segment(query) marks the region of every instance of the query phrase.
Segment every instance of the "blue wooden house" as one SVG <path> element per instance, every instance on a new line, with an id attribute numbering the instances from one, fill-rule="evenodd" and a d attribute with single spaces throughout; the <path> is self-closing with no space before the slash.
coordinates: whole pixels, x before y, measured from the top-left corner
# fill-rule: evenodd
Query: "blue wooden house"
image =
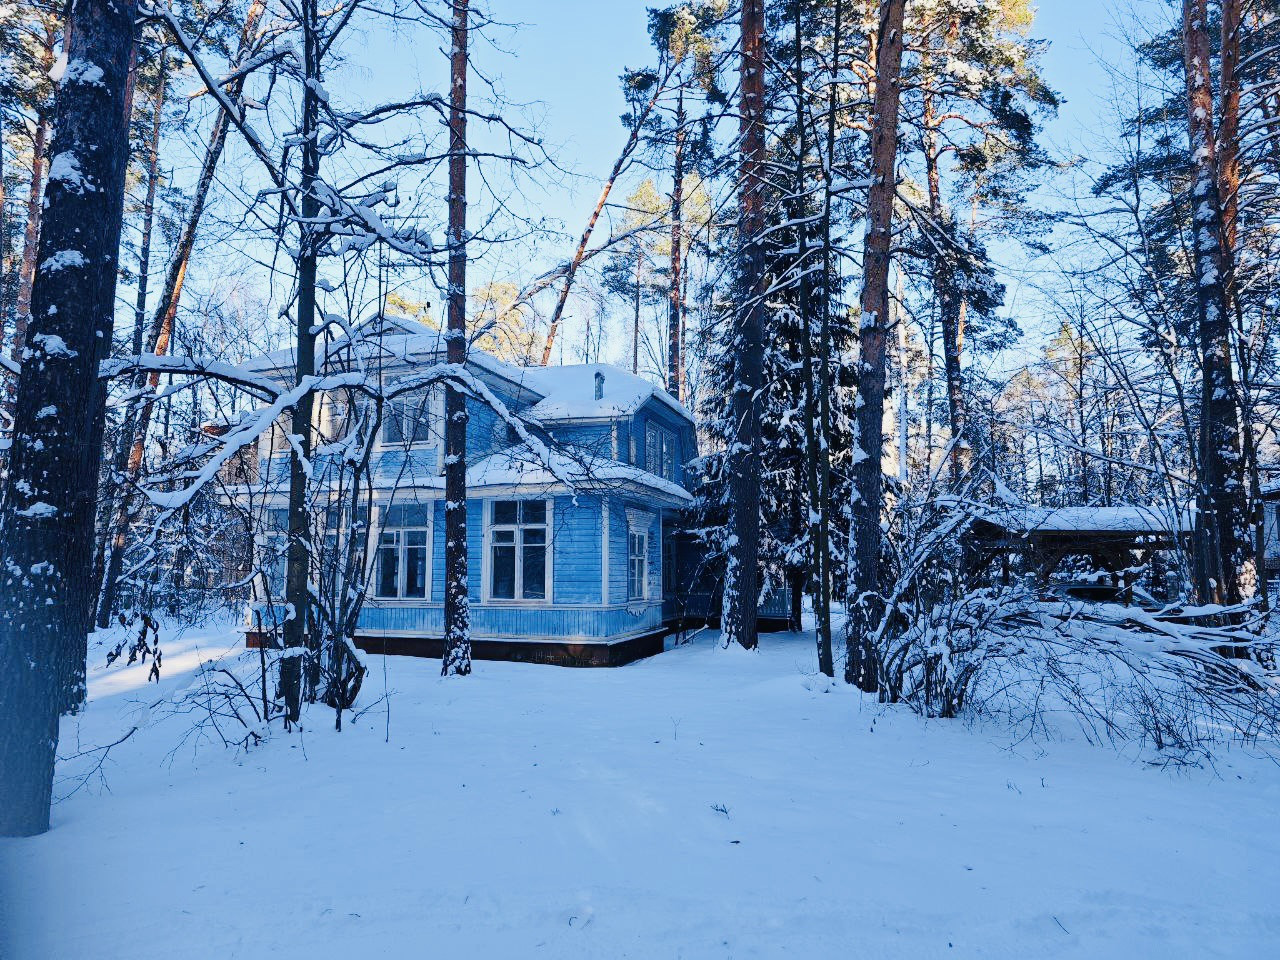
<path id="1" fill-rule="evenodd" d="M 682 571 L 688 568 L 683 512 L 692 504 L 687 463 L 697 455 L 694 423 L 688 411 L 661 388 L 620 368 L 603 364 L 519 368 L 473 348 L 467 365 L 472 374 L 547 445 L 538 453 L 483 399 L 468 398 L 468 553 L 474 656 L 580 665 L 615 665 L 662 651 L 665 635 L 685 613 L 679 596 Z M 442 650 L 444 542 L 442 388 L 436 386 L 388 403 L 373 453 L 365 602 L 359 620 L 357 643 L 371 651 L 439 656 Z M 265 574 L 253 612 L 257 623 L 282 592 L 288 444 L 281 433 L 261 444 L 253 482 L 242 490 L 260 498 L 268 522 L 257 540 Z M 365 370 L 374 362 L 386 382 L 444 360 L 441 334 L 409 318 L 384 317 L 376 341 L 377 356 L 360 358 Z M 279 351 L 254 361 L 257 372 L 292 377 L 293 354 Z M 318 365 L 321 373 L 350 362 L 340 341 L 330 346 Z M 322 443 L 330 419 L 342 416 L 325 400 L 316 417 Z"/>

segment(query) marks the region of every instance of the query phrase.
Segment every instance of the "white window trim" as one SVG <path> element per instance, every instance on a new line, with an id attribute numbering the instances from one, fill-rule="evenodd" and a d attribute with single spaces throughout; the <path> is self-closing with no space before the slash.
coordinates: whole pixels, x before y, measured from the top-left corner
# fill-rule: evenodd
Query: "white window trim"
<path id="1" fill-rule="evenodd" d="M 545 607 L 553 605 L 554 565 L 554 499 L 549 497 L 533 497 L 514 495 L 484 500 L 483 515 L 484 527 L 482 540 L 483 548 L 481 563 L 481 603 L 515 607 Z M 544 576 L 544 598 L 538 599 L 512 598 L 494 598 L 491 591 L 493 511 L 494 503 L 500 501 L 534 501 L 540 500 L 546 503 L 546 556 Z M 516 592 L 522 592 L 523 553 L 517 541 L 515 578 Z M 517 523 L 514 528 L 519 529 L 521 524 Z M 504 529 L 512 525 L 503 524 Z"/>
<path id="2" fill-rule="evenodd" d="M 438 450 L 438 461 L 442 472 L 444 455 L 444 389 L 433 385 L 428 390 L 427 400 L 424 409 L 428 418 L 428 436 L 427 440 L 409 441 L 402 439 L 398 441 L 388 441 L 385 437 L 387 419 L 390 411 L 395 411 L 395 404 L 403 404 L 416 399 L 412 394 L 403 395 L 387 402 L 384 406 L 384 419 L 378 430 L 376 448 L 381 451 L 402 450 L 420 450 L 434 448 Z M 403 421 L 401 425 L 402 435 L 404 431 Z"/>
<path id="3" fill-rule="evenodd" d="M 369 581 L 372 588 L 369 593 L 370 598 L 377 602 L 430 603 L 434 594 L 434 543 L 433 530 L 434 510 L 433 501 L 427 501 L 431 506 L 428 511 L 426 524 L 406 527 L 388 526 L 384 520 L 392 504 L 382 504 L 379 508 L 380 520 L 370 545 L 371 549 L 366 548 Z M 397 546 L 399 557 L 397 573 L 397 594 L 393 596 L 378 595 L 378 567 L 383 546 L 381 540 L 383 534 L 392 531 L 403 533 L 407 531 L 424 531 L 426 540 L 425 549 L 426 555 L 424 597 L 407 597 L 403 596 L 405 571 L 404 552 L 406 547 L 403 536 Z"/>
<path id="4" fill-rule="evenodd" d="M 629 602 L 642 602 L 649 599 L 649 529 L 641 529 L 630 525 L 628 529 L 627 574 L 627 598 Z M 633 539 L 640 539 L 643 544 L 639 558 L 643 564 L 640 581 L 640 596 L 632 596 L 632 564 L 637 557 L 632 551 Z"/>

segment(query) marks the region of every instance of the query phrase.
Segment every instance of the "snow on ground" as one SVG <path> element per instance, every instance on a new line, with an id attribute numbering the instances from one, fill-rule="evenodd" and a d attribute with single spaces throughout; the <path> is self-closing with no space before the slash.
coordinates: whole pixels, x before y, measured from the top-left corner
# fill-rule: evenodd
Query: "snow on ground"
<path id="1" fill-rule="evenodd" d="M 626 668 L 602 671 L 479 662 L 472 678 L 441 681 L 437 661 L 374 657 L 363 699 L 376 705 L 339 735 L 327 710 L 313 711 L 301 736 L 277 735 L 248 754 L 179 742 L 190 716 L 146 722 L 155 702 L 185 684 L 201 659 L 236 651 L 226 631 L 196 631 L 166 641 L 165 683 L 147 686 L 140 665 L 94 670 L 89 709 L 64 728 L 63 754 L 114 740 L 144 718 L 139 732 L 112 750 L 103 773 L 56 806 L 50 834 L 0 846 L 7 872 L 0 893 L 0 957 L 29 958 L 663 958 L 1280 957 L 1280 767 L 1237 749 L 1206 771 L 1162 771 L 1108 749 L 1070 742 L 1011 744 L 1011 734 L 888 710 L 815 676 L 811 642 L 802 636 L 769 636 L 760 654 L 719 650 L 712 636 Z M 81 757 L 61 769 L 63 793 L 86 768 Z"/>

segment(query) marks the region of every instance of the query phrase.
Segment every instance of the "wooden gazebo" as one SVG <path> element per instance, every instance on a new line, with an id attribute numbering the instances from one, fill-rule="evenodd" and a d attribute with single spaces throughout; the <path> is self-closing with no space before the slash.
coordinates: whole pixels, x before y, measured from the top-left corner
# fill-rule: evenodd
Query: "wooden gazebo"
<path id="1" fill-rule="evenodd" d="M 1102 507 L 1062 507 L 995 506 L 977 514 L 969 530 L 970 566 L 976 570 L 999 560 L 1007 580 L 1010 558 L 1021 558 L 1023 570 L 1034 574 L 1040 583 L 1046 583 L 1067 556 L 1087 557 L 1097 569 L 1109 571 L 1119 583 L 1130 584 L 1128 572 L 1158 551 L 1169 550 L 1185 545 L 1193 533 L 1194 515 L 1190 510 L 1170 511 L 1138 506 Z"/>

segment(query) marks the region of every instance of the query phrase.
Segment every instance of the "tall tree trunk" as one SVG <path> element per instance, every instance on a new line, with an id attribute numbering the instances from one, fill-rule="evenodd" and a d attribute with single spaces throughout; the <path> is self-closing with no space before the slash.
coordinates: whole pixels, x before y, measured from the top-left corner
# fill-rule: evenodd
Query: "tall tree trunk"
<path id="1" fill-rule="evenodd" d="M 880 689 L 878 656 L 872 637 L 883 612 L 880 576 L 882 535 L 881 520 L 883 497 L 882 457 L 886 356 L 886 333 L 889 316 L 889 278 L 896 168 L 905 0 L 881 0 L 872 123 L 871 176 L 864 247 L 860 327 L 860 359 L 857 376 L 859 405 L 856 417 L 858 449 L 853 467 L 854 499 L 852 507 L 854 545 L 852 570 L 853 604 L 850 611 L 846 679 L 868 693 Z"/>
<path id="2" fill-rule="evenodd" d="M 141 472 L 150 422 L 153 414 L 153 401 L 145 400 L 139 409 L 129 411 L 123 422 L 113 458 L 113 473 L 121 479 L 112 518 L 105 531 L 112 541 L 103 550 L 103 573 L 98 599 L 97 623 L 106 627 L 114 610 L 130 521 L 129 487 L 136 482 Z M 225 111 L 217 110 L 200 173 L 180 238 L 172 254 L 146 346 L 149 351 L 158 355 L 167 354 L 172 338 L 188 265 L 217 166 L 225 145 L 229 124 Z M 254 0 L 247 12 L 237 51 L 236 66 L 242 65 L 249 56 L 264 7 L 264 0 Z M 133 391 L 154 393 L 159 383 L 159 373 L 136 376 Z M 232 102 L 239 103 L 245 81 L 242 76 L 227 86 L 227 95 Z M 138 354 L 142 349 L 141 326 L 135 331 L 134 348 Z"/>
<path id="3" fill-rule="evenodd" d="M 46 150 L 51 127 L 47 117 L 42 116 L 38 119 L 33 137 L 30 188 L 27 201 L 26 221 L 23 240 L 23 253 L 19 268 L 15 313 L 15 323 L 11 349 L 11 359 L 20 363 L 31 314 L 32 290 L 37 263 L 46 163 Z"/>
<path id="4" fill-rule="evenodd" d="M 304 83 L 302 92 L 301 155 L 299 185 L 301 223 L 297 261 L 298 290 L 295 327 L 296 385 L 315 375 L 315 328 L 317 264 L 319 241 L 316 223 L 321 208 L 316 189 L 319 178 L 320 157 L 317 139 L 319 107 L 317 90 L 321 87 L 321 34 L 316 0 L 302 0 Z M 286 619 L 283 630 L 284 651 L 281 661 L 281 685 L 286 707 L 286 724 L 293 724 L 299 721 L 302 692 L 302 661 L 308 652 L 307 622 L 310 603 L 309 587 L 311 554 L 307 472 L 304 462 L 310 458 L 315 393 L 307 390 L 292 409 L 291 431 L 297 439 L 291 450 L 288 498 L 288 524 L 289 538 L 286 562 Z"/>
<path id="5" fill-rule="evenodd" d="M 831 515 L 831 395 L 833 387 L 831 380 L 832 339 L 831 334 L 831 311 L 835 294 L 834 275 L 836 268 L 831 234 L 834 191 L 834 168 L 836 160 L 837 80 L 840 70 L 843 0 L 835 0 L 832 40 L 832 61 L 828 95 L 825 158 L 823 168 L 822 257 L 823 271 L 823 300 L 820 321 L 817 371 L 819 435 L 818 464 L 818 527 L 815 548 L 819 576 L 815 601 L 816 629 L 820 668 L 829 676 L 834 676 L 834 663 L 831 616 L 833 580 L 830 543 Z"/>
<path id="6" fill-rule="evenodd" d="M 761 476 L 760 449 L 760 397 L 763 381 L 765 295 L 767 287 L 764 235 L 766 224 L 765 195 L 768 179 L 765 139 L 764 66 L 764 0 L 743 0 L 741 16 L 741 80 L 738 241 L 739 251 L 738 302 L 734 320 L 734 356 L 731 410 L 734 435 L 727 462 L 729 507 L 729 543 L 725 578 L 722 626 L 726 644 L 737 642 L 749 650 L 758 647 L 760 500 Z"/>
<path id="7" fill-rule="evenodd" d="M 573 257 L 566 267 L 563 285 L 551 318 L 541 360 L 541 366 L 548 366 L 559 326 L 576 273 L 584 259 L 591 236 L 617 179 L 638 145 L 643 127 L 661 95 L 666 89 L 670 74 L 669 69 L 662 79 L 654 85 L 654 92 L 636 117 L 626 142 L 615 162 L 581 236 Z"/>
<path id="8" fill-rule="evenodd" d="M 668 361 L 667 390 L 677 401 L 683 401 L 683 386 L 684 373 L 682 332 L 683 296 L 681 280 L 683 264 L 683 200 L 685 125 L 684 92 L 682 87 L 678 96 L 673 168 L 673 188 L 671 198 L 671 250 L 669 279 L 670 283 L 668 313 Z"/>
<path id="9" fill-rule="evenodd" d="M 15 426 L 0 521 L 0 836 L 32 835 L 47 831 L 60 706 L 68 700 L 67 685 L 82 685 L 87 633 L 91 622 L 91 558 L 105 395 L 97 371 L 111 344 L 128 139 L 122 104 L 136 11 L 133 0 L 79 0 L 68 61 L 87 66 L 64 76 L 55 108 L 54 170 L 46 191 L 38 259 L 31 300 L 30 357 L 18 379 Z"/>
<path id="10" fill-rule="evenodd" d="M 792 205 L 791 218 L 796 225 L 799 272 L 798 306 L 801 324 L 801 351 L 804 399 L 807 530 L 811 556 L 810 575 L 792 587 L 810 587 L 816 617 L 820 619 L 822 585 L 827 578 L 824 555 L 819 545 L 821 537 L 821 493 L 819 487 L 819 434 L 817 393 L 819 389 L 814 361 L 812 287 L 809 277 L 809 232 L 804 219 L 804 198 L 807 194 L 808 177 L 806 167 L 809 156 L 806 116 L 806 96 L 801 5 L 797 4 L 794 10 L 794 72 L 797 142 L 795 201 Z M 830 677 L 834 675 L 833 653 L 829 641 L 825 645 L 821 627 L 815 630 L 819 670 Z M 794 629 L 801 629 L 798 619 Z M 793 596 L 793 605 L 799 601 Z"/>
<path id="11" fill-rule="evenodd" d="M 968 450 L 964 435 L 966 413 L 961 368 L 963 302 L 958 293 L 954 266 L 949 258 L 954 253 L 945 247 L 953 238 L 948 234 L 935 237 L 930 254 L 930 273 L 941 329 L 950 439 L 950 472 L 952 485 L 958 484 L 968 466 Z M 938 129 L 939 121 L 932 93 L 925 91 L 923 112 L 923 134 L 927 189 L 931 221 L 939 231 L 955 221 L 944 208 L 941 195 L 941 174 L 939 162 Z"/>
<path id="12" fill-rule="evenodd" d="M 1183 41 L 1188 103 L 1189 140 L 1193 173 L 1194 245 L 1197 304 L 1202 362 L 1201 405 L 1198 443 L 1197 586 L 1202 602 L 1231 604 L 1252 593 L 1257 586 L 1245 534 L 1247 517 L 1237 389 L 1232 369 L 1231 336 L 1226 289 L 1229 256 L 1223 245 L 1222 207 L 1218 187 L 1209 35 L 1207 29 L 1207 0 L 1183 0 Z"/>
<path id="13" fill-rule="evenodd" d="M 158 78 L 153 104 L 153 119 L 147 157 L 147 176 L 138 264 L 138 275 L 133 334 L 133 355 L 140 354 L 143 346 L 151 248 L 158 177 L 159 146 L 167 84 L 167 48 L 161 48 Z M 101 585 L 96 595 L 97 625 L 105 628 L 110 620 L 113 603 L 103 606 L 101 602 L 107 592 L 104 588 L 107 572 L 111 567 L 113 542 L 111 524 L 104 522 L 99 544 L 95 550 L 94 582 Z M 125 495 L 116 473 L 106 490 L 101 510 L 106 518 L 112 518 L 117 501 Z M 125 427 L 133 421 L 128 415 L 116 444 L 117 452 L 128 449 L 124 442 Z M 130 78 L 136 78 L 137 45 L 135 43 L 129 73 Z M 126 89 L 126 103 L 131 106 L 134 88 L 132 79 Z M 123 529 L 119 546 L 123 547 Z M 118 577 L 119 561 L 117 557 L 116 568 Z"/>
<path id="14" fill-rule="evenodd" d="M 471 650 L 468 584 L 466 457 L 466 433 L 468 418 L 465 393 L 450 383 L 445 393 L 445 647 L 442 665 L 442 675 L 468 675 L 471 671 Z M 449 220 L 447 350 L 447 363 L 462 368 L 467 359 L 466 300 L 467 237 L 466 232 L 466 115 L 469 15 L 468 0 L 452 0 L 454 17 L 452 27 L 448 216 Z"/>
<path id="15" fill-rule="evenodd" d="M 1244 465 L 1248 486 L 1248 512 L 1252 535 L 1253 561 L 1257 579 L 1257 591 L 1265 608 L 1268 603 L 1266 564 L 1265 506 L 1261 494 L 1261 482 L 1257 444 L 1253 431 L 1254 415 L 1253 366 L 1245 315 L 1235 272 L 1239 225 L 1241 84 L 1238 74 L 1244 30 L 1241 0 L 1221 0 L 1220 71 L 1221 119 L 1218 132 L 1218 187 L 1223 209 L 1223 245 L 1226 293 L 1237 326 L 1236 347 L 1243 425 L 1241 433 Z"/>
<path id="16" fill-rule="evenodd" d="M 638 374 L 638 363 L 641 317 L 641 282 L 643 263 L 643 250 L 637 241 L 636 246 L 636 256 L 633 322 L 632 327 L 632 375 Z"/>

